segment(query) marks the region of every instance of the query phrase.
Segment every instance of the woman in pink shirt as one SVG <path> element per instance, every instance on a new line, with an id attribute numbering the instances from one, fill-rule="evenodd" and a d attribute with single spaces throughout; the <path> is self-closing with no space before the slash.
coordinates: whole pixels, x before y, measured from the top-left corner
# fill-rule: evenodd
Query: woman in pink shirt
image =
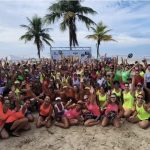
<path id="1" fill-rule="evenodd" d="M 85 122 L 84 123 L 85 126 L 91 126 L 99 124 L 100 116 L 101 115 L 99 106 L 97 104 L 95 98 L 96 100 L 96 95 L 95 97 L 92 93 L 88 99 L 88 100 L 85 105 L 86 109 L 84 110 L 83 111 L 83 117 Z"/>
<path id="2" fill-rule="evenodd" d="M 79 123 L 79 121 L 81 116 L 82 110 L 81 112 L 82 108 L 82 102 L 80 101 L 79 100 L 77 104 L 72 104 L 74 105 L 69 106 L 68 110 L 64 113 L 64 116 L 68 119 L 69 125 L 70 126 L 74 125 L 78 125 Z"/>
<path id="3" fill-rule="evenodd" d="M 122 106 L 117 99 L 117 97 L 115 93 L 111 94 L 110 100 L 109 100 L 104 104 L 104 108 L 105 106 L 106 108 L 103 120 L 102 121 L 102 126 L 104 127 L 111 123 L 112 124 L 116 127 L 119 128 L 121 126 L 120 119 L 123 115 L 123 108 Z"/>

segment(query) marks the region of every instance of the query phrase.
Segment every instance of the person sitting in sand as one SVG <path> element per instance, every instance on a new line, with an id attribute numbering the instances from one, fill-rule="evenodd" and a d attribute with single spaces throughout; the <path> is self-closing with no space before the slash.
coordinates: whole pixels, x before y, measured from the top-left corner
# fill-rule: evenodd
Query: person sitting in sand
<path id="1" fill-rule="evenodd" d="M 29 119 L 25 118 L 24 111 L 20 110 L 20 107 L 19 106 L 15 106 L 17 107 L 13 110 L 11 110 L 9 109 L 10 103 L 11 102 L 7 99 L 6 98 L 3 105 L 1 102 L 0 107 L 1 107 L 0 109 L 1 113 L 0 111 L 1 127 L 1 137 L 5 139 L 10 137 L 9 136 L 9 135 L 18 136 L 16 137 L 20 136 L 19 131 L 23 129 L 24 130 L 29 130 L 30 128 L 30 124 L 29 126 L 28 120 Z"/>
<path id="2" fill-rule="evenodd" d="M 84 121 L 84 125 L 87 126 L 91 126 L 96 125 L 100 123 L 101 116 L 100 107 L 97 105 L 96 100 L 96 95 L 92 94 L 91 94 L 89 98 L 87 96 L 87 99 L 85 103 L 85 109 L 82 110 L 82 114 Z"/>
<path id="3" fill-rule="evenodd" d="M 64 102 L 62 101 L 61 97 L 56 97 L 55 100 L 54 104 L 53 104 L 55 116 L 54 119 L 56 120 L 55 125 L 65 129 L 69 127 L 69 123 L 67 117 L 64 116 L 65 110 Z M 66 106 L 71 104 L 71 101 L 69 101 L 66 105 Z"/>
<path id="4" fill-rule="evenodd" d="M 122 106 L 119 102 L 115 93 L 113 93 L 112 95 L 111 93 L 110 99 L 106 102 L 105 103 L 103 106 L 106 110 L 105 109 L 104 117 L 102 121 L 102 126 L 104 127 L 111 123 L 112 124 L 116 127 L 119 128 L 121 126 L 120 119 L 123 115 L 124 110 L 123 110 Z"/>
<path id="5" fill-rule="evenodd" d="M 51 125 L 52 118 L 53 108 L 51 102 L 51 100 L 49 96 L 46 96 L 40 107 L 39 114 L 36 124 L 36 127 L 39 128 L 43 126 L 46 126 L 44 127 L 49 128 Z"/>
<path id="6" fill-rule="evenodd" d="M 150 125 L 150 104 L 146 104 L 144 98 L 142 94 L 140 94 L 137 96 L 137 100 L 135 104 L 135 111 L 133 115 L 129 117 L 128 121 L 132 123 L 138 123 L 140 128 L 145 129 L 149 127 Z"/>
<path id="7" fill-rule="evenodd" d="M 67 110 L 68 109 L 64 114 L 64 116 L 68 119 L 69 125 L 70 126 L 74 125 L 78 125 L 80 122 L 81 116 L 82 110 L 81 112 L 82 108 L 82 104 L 83 105 L 82 101 L 78 101 L 75 105 L 75 103 L 69 106 L 68 106 Z"/>

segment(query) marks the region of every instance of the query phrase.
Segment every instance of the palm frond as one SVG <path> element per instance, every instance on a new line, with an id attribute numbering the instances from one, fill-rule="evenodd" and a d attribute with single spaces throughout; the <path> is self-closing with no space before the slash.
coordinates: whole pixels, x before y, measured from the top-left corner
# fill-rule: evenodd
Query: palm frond
<path id="1" fill-rule="evenodd" d="M 87 35 L 86 38 L 96 40 L 98 40 L 98 38 L 96 34 L 92 34 L 94 35 Z"/>
<path id="2" fill-rule="evenodd" d="M 78 8 L 78 13 L 85 14 L 92 14 L 93 15 L 97 13 L 97 12 L 92 9 L 93 8 L 87 7 L 82 6 Z"/>
<path id="3" fill-rule="evenodd" d="M 49 23 L 49 24 L 53 23 L 61 18 L 62 14 L 60 13 L 52 12 L 51 14 L 47 14 L 45 17 L 45 22 Z"/>
<path id="4" fill-rule="evenodd" d="M 89 28 L 91 24 L 92 25 L 95 25 L 95 22 L 89 18 L 83 15 L 78 14 L 77 13 L 78 19 L 84 23 L 85 23 L 86 27 Z"/>
<path id="5" fill-rule="evenodd" d="M 65 31 L 67 27 L 67 25 L 66 21 L 64 21 L 60 23 L 60 27 L 61 31 Z"/>

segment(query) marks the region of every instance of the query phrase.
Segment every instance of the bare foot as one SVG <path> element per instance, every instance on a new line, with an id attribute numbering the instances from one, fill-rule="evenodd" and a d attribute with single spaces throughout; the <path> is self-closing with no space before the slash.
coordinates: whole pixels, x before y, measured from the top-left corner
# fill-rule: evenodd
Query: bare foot
<path id="1" fill-rule="evenodd" d="M 19 137 L 20 137 L 20 134 L 17 132 L 12 132 L 12 136 Z"/>

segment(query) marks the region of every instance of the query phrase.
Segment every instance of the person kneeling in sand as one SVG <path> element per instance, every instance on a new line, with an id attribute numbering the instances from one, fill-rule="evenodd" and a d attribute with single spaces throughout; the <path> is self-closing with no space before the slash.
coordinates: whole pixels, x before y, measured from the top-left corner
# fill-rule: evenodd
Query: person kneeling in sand
<path id="1" fill-rule="evenodd" d="M 105 107 L 106 107 L 105 114 L 104 112 L 104 117 L 102 121 L 102 126 L 104 127 L 111 123 L 116 127 L 119 128 L 121 126 L 120 119 L 123 115 L 124 111 L 122 106 L 117 99 L 117 97 L 115 93 L 112 93 L 110 99 L 102 106 Z"/>
<path id="2" fill-rule="evenodd" d="M 50 98 L 49 96 L 46 96 L 40 107 L 40 111 L 39 109 L 40 113 L 39 111 L 39 116 L 36 123 L 36 127 L 39 128 L 43 126 L 47 126 L 45 127 L 48 128 L 51 126 L 52 117 L 53 109 Z"/>
<path id="3" fill-rule="evenodd" d="M 135 104 L 135 111 L 133 115 L 129 117 L 128 121 L 132 123 L 137 123 L 139 124 L 140 128 L 145 129 L 149 127 L 150 125 L 150 104 L 145 104 L 145 101 L 143 100 L 143 96 L 144 95 L 140 94 L 137 96 L 137 100 Z"/>

